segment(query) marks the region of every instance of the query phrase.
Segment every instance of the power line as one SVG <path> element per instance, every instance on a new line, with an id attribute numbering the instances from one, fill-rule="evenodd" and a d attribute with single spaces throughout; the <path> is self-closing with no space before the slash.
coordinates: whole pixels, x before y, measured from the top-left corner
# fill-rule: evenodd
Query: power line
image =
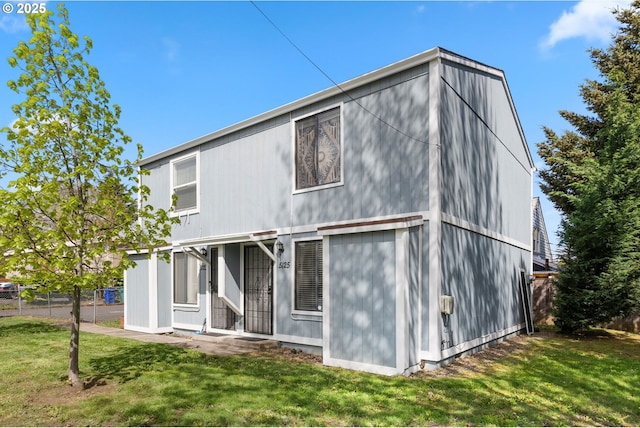
<path id="1" fill-rule="evenodd" d="M 294 42 L 269 18 L 263 10 L 261 10 L 255 2 L 252 0 L 250 2 L 260 13 L 294 48 L 341 92 L 362 109 L 376 119 L 390 128 L 402 135 L 412 140 L 425 144 L 430 144 L 429 142 L 415 137 L 407 133 L 396 127 L 368 109 L 346 91 L 333 79 L 317 64 Z"/>
<path id="2" fill-rule="evenodd" d="M 414 141 L 429 145 L 432 144 L 439 147 L 440 144 L 429 142 L 415 137 L 391 124 L 364 106 L 346 91 L 303 51 L 300 47 L 279 28 L 253 0 L 249 1 L 260 13 L 297 51 L 339 90 L 352 101 L 367 113 L 379 121 L 400 134 Z M 489 125 L 463 96 L 441 75 L 442 80 L 471 111 L 486 128 L 509 153 L 525 171 L 529 171 L 526 167 L 500 138 Z"/>
<path id="3" fill-rule="evenodd" d="M 523 164 L 506 144 L 505 144 L 484 119 L 464 97 L 441 75 L 441 78 L 445 85 L 451 89 L 454 93 L 470 110 L 473 114 L 486 128 L 497 140 L 508 152 L 516 161 L 516 162 L 522 166 L 525 171 L 529 172 L 530 170 Z"/>

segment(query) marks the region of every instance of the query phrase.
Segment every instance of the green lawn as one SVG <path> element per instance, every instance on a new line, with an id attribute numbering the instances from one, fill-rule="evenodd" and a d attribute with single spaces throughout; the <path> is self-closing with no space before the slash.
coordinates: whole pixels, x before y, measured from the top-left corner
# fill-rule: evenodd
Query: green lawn
<path id="1" fill-rule="evenodd" d="M 603 330 L 579 339 L 547 334 L 521 339 L 502 357 L 444 376 L 386 377 L 315 365 L 263 354 L 226 357 L 204 355 L 192 350 L 85 333 L 81 334 L 81 370 L 90 387 L 81 392 L 65 384 L 69 331 L 39 318 L 0 318 L 0 336 L 2 363 L 0 367 L 0 426 L 110 425 L 211 426 L 352 425 L 403 426 L 412 425 L 623 426 L 640 426 L 640 335 Z M 472 363 L 477 357 L 462 359 Z"/>

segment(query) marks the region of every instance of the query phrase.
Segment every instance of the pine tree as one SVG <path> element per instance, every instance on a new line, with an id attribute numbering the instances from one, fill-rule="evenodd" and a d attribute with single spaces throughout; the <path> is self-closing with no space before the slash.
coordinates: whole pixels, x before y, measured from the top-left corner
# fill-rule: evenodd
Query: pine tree
<path id="1" fill-rule="evenodd" d="M 595 49 L 591 51 L 592 60 L 602 77 L 601 81 L 588 80 L 581 88 L 581 94 L 592 116 L 563 111 L 559 113 L 576 129 L 559 136 L 545 127 L 546 141 L 538 145 L 539 153 L 548 167 L 540 173 L 543 182 L 542 188 L 563 215 L 560 236 L 565 252 L 562 258 L 562 268 L 558 277 L 555 305 L 556 324 L 564 331 L 572 332 L 608 321 L 615 317 L 629 314 L 640 307 L 640 66 L 640 0 L 635 0 L 629 9 L 615 12 L 621 28 L 606 51 Z"/>

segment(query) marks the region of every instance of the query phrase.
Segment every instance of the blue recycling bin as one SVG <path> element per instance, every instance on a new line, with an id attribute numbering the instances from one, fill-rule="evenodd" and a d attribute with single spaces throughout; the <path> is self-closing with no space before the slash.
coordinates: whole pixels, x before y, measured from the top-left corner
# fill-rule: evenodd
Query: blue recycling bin
<path id="1" fill-rule="evenodd" d="M 104 298 L 105 304 L 115 304 L 115 295 L 116 291 L 115 288 L 108 288 L 104 290 Z"/>

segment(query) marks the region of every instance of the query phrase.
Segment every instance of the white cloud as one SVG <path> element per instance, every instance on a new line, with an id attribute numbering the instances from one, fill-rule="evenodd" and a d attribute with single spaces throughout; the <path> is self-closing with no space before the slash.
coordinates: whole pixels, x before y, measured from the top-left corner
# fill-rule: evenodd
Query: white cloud
<path id="1" fill-rule="evenodd" d="M 19 15 L 3 14 L 0 18 L 0 31 L 10 34 L 14 34 L 23 31 L 28 31 L 29 27 L 24 19 Z"/>
<path id="2" fill-rule="evenodd" d="M 596 41 L 607 42 L 615 32 L 618 24 L 612 11 L 618 8 L 628 8 L 632 0 L 581 0 L 569 11 L 564 11 L 561 17 L 552 24 L 551 24 L 549 33 L 539 46 L 544 50 L 551 49 L 558 43 L 564 40 L 581 37 L 585 38 L 590 41 Z"/>
<path id="3" fill-rule="evenodd" d="M 9 34 L 14 34 L 23 31 L 30 31 L 29 25 L 26 23 L 25 15 L 16 13 L 18 7 L 15 1 L 3 1 L 2 4 L 3 11 L 0 17 L 0 31 Z M 31 5 L 38 5 L 43 3 L 48 4 L 44 7 L 49 8 L 48 0 L 40 0 L 36 3 L 28 3 Z M 11 11 L 4 9 L 8 7 Z M 26 5 L 26 2 L 21 4 Z"/>

